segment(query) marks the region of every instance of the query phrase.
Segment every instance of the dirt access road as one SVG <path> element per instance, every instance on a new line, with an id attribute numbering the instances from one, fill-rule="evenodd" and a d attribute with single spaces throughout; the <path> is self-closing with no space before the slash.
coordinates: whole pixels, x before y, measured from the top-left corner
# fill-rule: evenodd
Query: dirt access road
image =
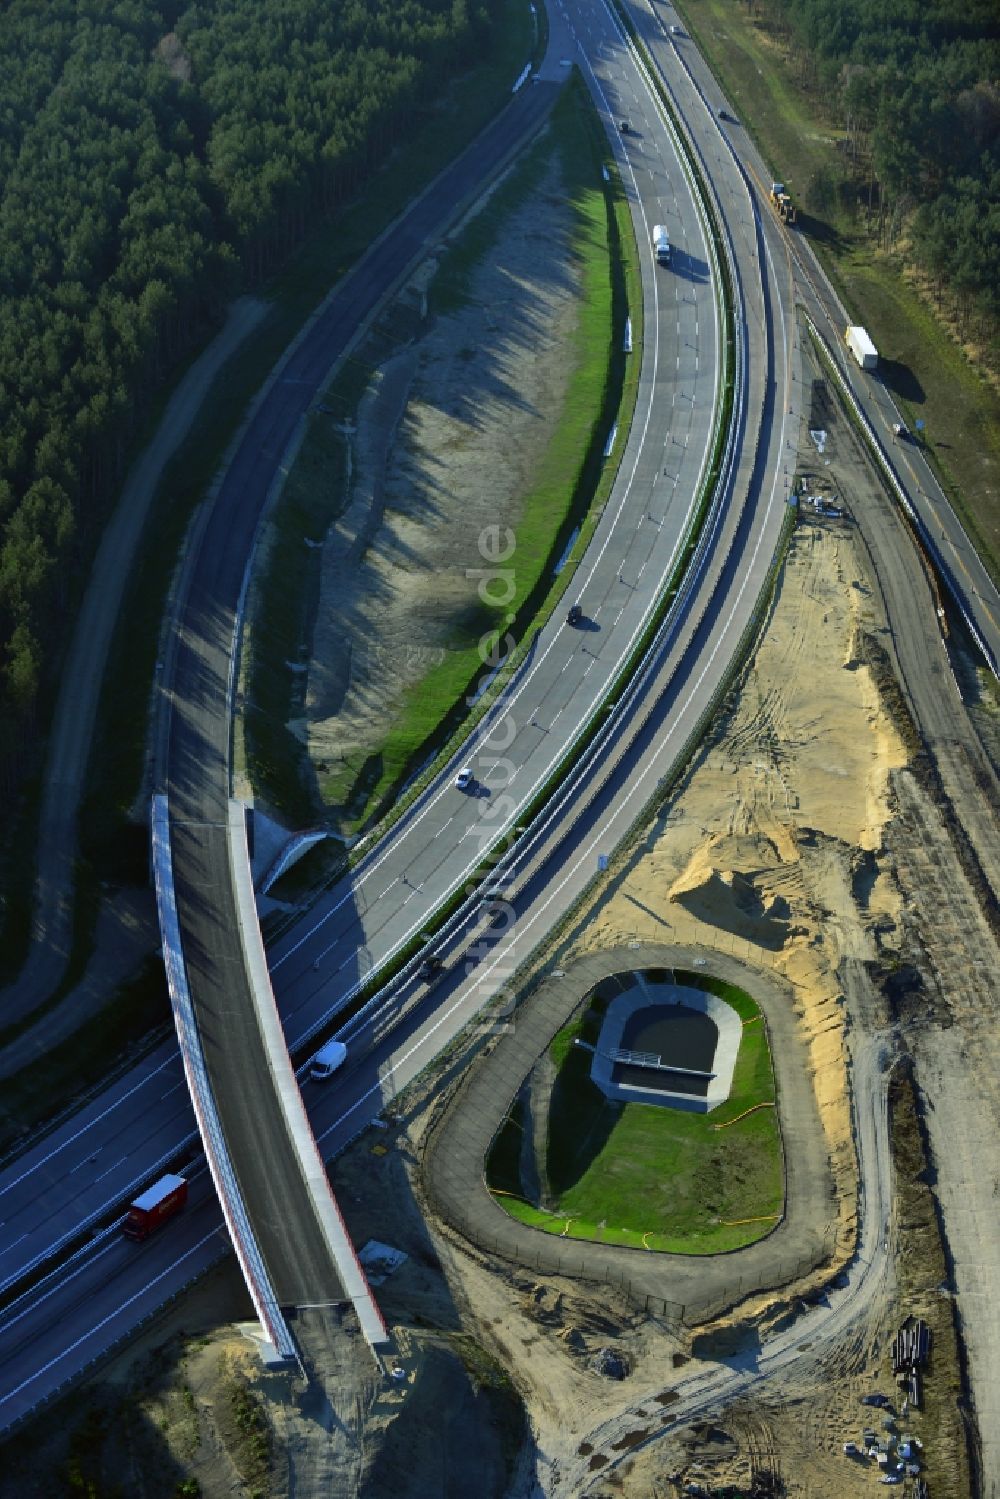
<path id="1" fill-rule="evenodd" d="M 401 1126 L 367 1133 L 334 1164 L 334 1184 L 356 1243 L 374 1236 L 402 1248 L 409 1258 L 376 1293 L 403 1349 L 406 1383 L 396 1402 L 373 1398 L 349 1374 L 350 1336 L 330 1359 L 328 1405 L 306 1406 L 239 1364 L 271 1434 L 272 1456 L 264 1493 L 283 1496 L 321 1478 L 330 1494 L 374 1493 L 367 1479 L 392 1472 L 392 1491 L 413 1499 L 428 1492 L 494 1494 L 626 1492 L 638 1499 L 664 1494 L 690 1417 L 740 1393 L 722 1418 L 743 1460 L 779 1438 L 786 1448 L 787 1492 L 840 1499 L 871 1492 L 872 1473 L 845 1460 L 839 1446 L 859 1433 L 859 1395 L 883 1378 L 886 1337 L 896 1313 L 895 1246 L 906 1229 L 879 1196 L 868 1200 L 861 1257 L 837 1299 L 788 1321 L 783 1306 L 749 1305 L 731 1344 L 725 1329 L 697 1339 L 627 1305 L 615 1289 L 580 1285 L 474 1252 L 437 1225 L 421 1198 L 420 1151 L 428 1119 L 464 1072 L 468 1057 L 459 1049 L 400 1101 Z M 870 965 L 918 968 L 924 952 L 898 881 L 926 834 L 898 813 L 899 786 L 920 783 L 904 767 L 909 751 L 886 708 L 865 649 L 866 638 L 884 639 L 885 618 L 851 523 L 806 514 L 794 540 L 767 630 L 749 670 L 681 787 L 614 865 L 607 883 L 550 960 L 637 941 L 680 942 L 737 955 L 789 987 L 837 1186 L 843 1240 L 852 1239 L 856 1221 L 854 1130 L 846 1102 L 849 1075 L 857 1102 L 862 1168 L 880 1194 L 886 1179 L 883 1030 L 904 1024 L 869 982 Z M 218 1433 L 233 1370 L 206 1351 L 198 1366 L 163 1355 L 172 1473 L 198 1478 L 205 1499 L 241 1491 Z M 482 1346 L 523 1400 L 532 1439 L 505 1466 L 484 1436 L 499 1409 L 476 1400 L 464 1405 L 461 1432 L 436 1416 L 470 1387 L 461 1339 Z M 605 1345 L 621 1350 L 632 1372 L 617 1386 L 594 1371 L 593 1356 Z M 446 1378 L 430 1347 L 450 1349 Z M 185 1384 L 191 1389 L 198 1418 L 186 1415 Z M 783 1426 L 768 1404 L 785 1398 Z M 941 946 L 942 984 L 954 989 Z M 917 994 L 911 1009 L 927 1009 L 927 995 Z M 419 1394 L 436 1391 L 433 1412 Z"/>
<path id="2" fill-rule="evenodd" d="M 78 813 L 100 692 L 112 636 L 141 541 L 142 532 L 166 464 L 188 434 L 214 379 L 266 314 L 268 304 L 246 296 L 233 303 L 222 330 L 190 368 L 171 397 L 155 435 L 130 472 L 96 556 L 63 671 L 47 757 L 37 842 L 38 860 L 30 954 L 17 981 L 0 994 L 0 1027 L 14 1024 L 42 1005 L 60 984 L 71 951 Z M 45 1048 L 68 1035 L 86 1016 L 72 993 L 45 1021 Z M 95 955 L 103 965 L 106 954 Z"/>

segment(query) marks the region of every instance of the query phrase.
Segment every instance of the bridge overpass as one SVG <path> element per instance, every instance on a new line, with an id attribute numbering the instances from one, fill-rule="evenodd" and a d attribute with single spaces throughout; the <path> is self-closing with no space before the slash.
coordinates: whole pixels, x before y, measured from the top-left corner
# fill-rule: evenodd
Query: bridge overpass
<path id="1" fill-rule="evenodd" d="M 427 240 L 442 233 L 543 122 L 558 91 L 555 84 L 522 89 L 478 141 L 442 174 L 332 294 L 289 351 L 252 410 L 216 492 L 195 528 L 163 674 L 163 702 L 153 818 L 157 894 L 174 1012 L 189 1089 L 224 1216 L 268 1344 L 280 1358 L 294 1358 L 294 1347 L 280 1308 L 353 1301 L 365 1336 L 375 1351 L 387 1344 L 386 1330 L 340 1216 L 306 1119 L 274 1001 L 255 910 L 243 813 L 230 800 L 233 697 L 246 585 L 256 535 L 276 471 L 317 393 L 349 348 L 352 337 L 424 254 Z"/>

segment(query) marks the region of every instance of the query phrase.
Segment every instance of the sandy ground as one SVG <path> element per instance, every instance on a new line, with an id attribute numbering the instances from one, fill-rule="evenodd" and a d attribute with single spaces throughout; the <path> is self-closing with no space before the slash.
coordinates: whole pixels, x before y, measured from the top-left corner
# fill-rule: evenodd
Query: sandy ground
<path id="1" fill-rule="evenodd" d="M 607 897 L 589 914 L 576 950 L 591 951 L 625 939 L 703 944 L 728 950 L 792 983 L 809 1043 L 819 1107 L 849 1217 L 854 1168 L 844 1053 L 844 1013 L 837 967 L 844 956 L 874 959 L 878 950 L 877 931 L 890 933 L 899 919 L 900 898 L 879 851 L 890 812 L 889 773 L 906 761 L 902 741 L 881 707 L 868 668 L 857 660 L 857 636 L 870 602 L 846 523 L 805 518 L 794 538 L 779 602 L 730 720 L 701 757 L 658 824 L 626 862 Z"/>
<path id="2" fill-rule="evenodd" d="M 420 1139 L 464 1064 L 460 1053 L 446 1057 L 401 1100 L 402 1124 L 388 1131 L 369 1131 L 334 1164 L 333 1181 L 355 1242 L 377 1237 L 401 1248 L 408 1259 L 376 1293 L 394 1333 L 406 1379 L 397 1387 L 374 1381 L 350 1320 L 318 1316 L 299 1328 L 314 1379 L 309 1387 L 261 1376 L 220 1302 L 195 1292 L 202 1322 L 179 1306 L 161 1330 L 154 1394 L 143 1393 L 152 1374 L 134 1357 L 121 1379 L 160 1436 L 158 1449 L 137 1447 L 131 1473 L 148 1475 L 149 1452 L 158 1451 L 162 1472 L 196 1479 L 205 1498 L 253 1492 L 245 1473 L 247 1443 L 232 1428 L 234 1389 L 247 1386 L 266 1435 L 267 1495 L 531 1493 L 535 1451 L 587 1455 L 587 1434 L 637 1391 L 651 1391 L 636 1415 L 635 1445 L 656 1430 L 670 1410 L 672 1382 L 700 1365 L 746 1355 L 737 1333 L 679 1334 L 607 1293 L 488 1260 L 434 1225 L 421 1198 Z M 845 1067 L 845 1031 L 883 1028 L 891 1018 L 888 1002 L 876 1001 L 870 1013 L 849 1013 L 837 968 L 844 957 L 880 964 L 879 972 L 905 973 L 914 956 L 912 918 L 927 872 L 911 860 L 927 839 L 930 813 L 864 659 L 863 634 L 882 625 L 846 521 L 805 517 L 795 537 L 765 637 L 726 714 L 671 802 L 618 861 L 607 888 L 566 941 L 578 951 L 633 940 L 700 942 L 774 971 L 794 986 L 847 1225 L 854 1213 L 854 1176 Z M 631 1453 L 601 1481 L 601 1470 L 623 1455 L 589 1454 L 597 1492 L 656 1497 L 681 1492 L 672 1482 L 746 1481 L 752 1473 L 780 1473 L 785 1493 L 835 1499 L 871 1491 L 873 1472 L 843 1456 L 842 1443 L 862 1435 L 862 1393 L 891 1386 L 887 1342 L 903 1312 L 949 1318 L 940 1267 L 916 1236 L 937 1234 L 932 1211 L 919 1218 L 907 1199 L 897 1225 L 901 1272 L 895 1300 L 854 1326 L 830 1363 L 802 1362 L 755 1400 L 725 1412 L 710 1429 L 687 1428 Z M 945 1035 L 958 1045 L 962 1015 L 947 967 L 950 919 L 936 958 L 948 994 L 930 1014 L 955 1020 Z M 594 1356 L 608 1346 L 621 1354 L 630 1373 L 622 1386 L 596 1372 Z M 924 1005 L 904 984 L 893 1000 L 900 1023 Z M 953 1401 L 932 1430 L 960 1446 Z M 517 1392 L 534 1440 L 523 1443 Z M 912 1417 L 914 1434 L 929 1436 L 931 1419 Z M 191 1329 L 201 1325 L 209 1341 L 192 1349 Z M 164 1342 L 178 1323 L 189 1333 L 185 1342 Z M 986 1150 L 986 1122 L 967 1150 Z M 163 1493 L 145 1476 L 131 1492 Z M 941 903 L 933 880 L 923 900 Z"/>
<path id="3" fill-rule="evenodd" d="M 767 633 L 731 709 L 660 819 L 619 862 L 609 889 L 584 916 L 568 951 L 589 951 L 624 941 L 684 941 L 729 951 L 789 981 L 811 1050 L 815 1086 L 847 1223 L 854 1215 L 855 1181 L 844 1042 L 850 1026 L 879 1031 L 892 1020 L 888 1005 L 876 1001 L 868 1014 L 848 1014 L 838 968 L 845 958 L 892 967 L 911 953 L 911 939 L 886 840 L 896 805 L 895 782 L 907 760 L 903 740 L 885 710 L 864 657 L 863 634 L 884 627 L 846 520 L 804 518 L 794 540 Z M 872 1467 L 843 1457 L 842 1442 L 862 1438 L 861 1394 L 892 1385 L 886 1345 L 899 1317 L 913 1310 L 942 1319 L 942 1388 L 951 1392 L 956 1369 L 944 1357 L 951 1316 L 936 1287 L 920 1283 L 921 1246 L 914 1276 L 903 1276 L 893 1300 L 856 1325 L 832 1362 L 801 1364 L 754 1403 L 727 1413 L 720 1432 L 685 1429 L 677 1439 L 656 1443 L 609 1477 L 607 1492 L 652 1496 L 681 1491 L 668 1482 L 749 1482 L 752 1474 L 780 1475 L 786 1493 L 838 1497 L 871 1490 Z M 531 1342 L 530 1359 L 517 1354 L 530 1343 L 505 1287 L 513 1277 L 453 1248 L 451 1263 L 489 1347 L 498 1339 L 522 1387 L 538 1447 L 547 1453 L 585 1453 L 586 1435 L 618 1398 L 553 1336 Z M 676 1357 L 689 1352 L 666 1333 L 618 1308 L 615 1340 L 632 1362 L 634 1383 L 643 1390 L 665 1382 L 634 1433 L 637 1445 L 663 1418 Z M 948 1453 L 963 1442 L 953 1405 L 939 1415 L 909 1418 L 915 1433 L 928 1439 L 950 1481 Z M 916 1230 L 911 1214 L 898 1224 L 901 1263 L 907 1263 Z M 608 1455 L 592 1454 L 595 1482 Z M 925 1204 L 925 1218 L 936 1240 L 933 1210 Z M 588 1309 L 595 1302 L 570 1291 Z M 560 1293 L 547 1282 L 543 1297 Z M 710 1357 L 711 1343 L 694 1345 Z"/>
<path id="4" fill-rule="evenodd" d="M 347 511 L 330 529 L 324 546 L 321 596 L 308 671 L 306 722 L 292 725 L 318 764 L 358 770 L 392 727 L 404 696 L 441 660 L 453 639 L 480 635 L 477 569 L 485 565 L 478 546 L 486 528 L 516 526 L 522 498 L 550 441 L 569 375 L 565 352 L 578 316 L 578 288 L 569 251 L 572 218 L 554 162 L 538 190 L 504 223 L 489 256 L 474 272 L 466 306 L 429 324 L 419 339 L 383 364 L 359 408 L 356 428 L 350 435 L 351 487 Z M 402 300 L 419 303 L 436 265 L 424 265 Z"/>
<path id="5" fill-rule="evenodd" d="M 969 1360 L 981 1443 L 984 1499 L 997 1499 L 1000 1491 L 1000 1240 L 996 1229 L 1000 1205 L 1000 1158 L 996 1149 L 1000 1119 L 1000 1040 L 996 1020 L 1000 952 L 998 943 L 972 891 L 939 811 L 912 777 L 906 775 L 898 786 L 900 816 L 896 831 L 898 877 L 908 900 L 910 925 L 918 941 L 919 984 L 900 995 L 898 1010 L 916 1060 L 933 1162 L 933 1180 L 947 1235 L 958 1313 Z"/>

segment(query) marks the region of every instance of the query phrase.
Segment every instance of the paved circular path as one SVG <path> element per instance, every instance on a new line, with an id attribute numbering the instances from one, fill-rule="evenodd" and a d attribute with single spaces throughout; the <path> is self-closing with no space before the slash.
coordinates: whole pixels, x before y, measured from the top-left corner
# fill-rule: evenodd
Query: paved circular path
<path id="1" fill-rule="evenodd" d="M 622 1286 L 633 1301 L 691 1324 L 718 1314 L 751 1292 L 785 1284 L 822 1261 L 833 1250 L 837 1206 L 830 1163 L 809 1074 L 808 1051 L 793 1009 L 791 988 L 729 956 L 697 947 L 635 944 L 581 957 L 566 970 L 553 972 L 517 1010 L 511 1028 L 485 1057 L 470 1068 L 454 1101 L 433 1130 L 423 1161 L 425 1184 L 435 1208 L 450 1225 L 481 1248 L 534 1269 Z M 492 1139 L 529 1071 L 596 984 L 614 974 L 648 968 L 702 970 L 745 989 L 759 1004 L 766 1019 L 774 1067 L 785 1160 L 786 1210 L 783 1220 L 766 1239 L 740 1250 L 714 1256 L 671 1255 L 556 1237 L 518 1222 L 499 1208 L 485 1186 L 484 1161 Z"/>

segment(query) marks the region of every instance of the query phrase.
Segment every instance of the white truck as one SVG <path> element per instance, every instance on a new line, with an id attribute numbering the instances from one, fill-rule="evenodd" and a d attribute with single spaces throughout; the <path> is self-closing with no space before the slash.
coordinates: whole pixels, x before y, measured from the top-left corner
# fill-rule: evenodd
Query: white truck
<path id="1" fill-rule="evenodd" d="M 347 1048 L 345 1044 L 335 1040 L 331 1040 L 321 1047 L 312 1059 L 310 1066 L 310 1077 L 315 1081 L 325 1081 L 344 1064 L 347 1057 Z"/>
<path id="2" fill-rule="evenodd" d="M 860 368 L 867 371 L 874 370 L 878 363 L 878 351 L 866 331 L 863 327 L 848 325 L 845 331 L 845 340 L 852 355 Z"/>
<path id="3" fill-rule="evenodd" d="M 668 232 L 664 225 L 654 225 L 652 239 L 657 261 L 661 265 L 669 265 L 671 261 L 671 249 Z"/>

